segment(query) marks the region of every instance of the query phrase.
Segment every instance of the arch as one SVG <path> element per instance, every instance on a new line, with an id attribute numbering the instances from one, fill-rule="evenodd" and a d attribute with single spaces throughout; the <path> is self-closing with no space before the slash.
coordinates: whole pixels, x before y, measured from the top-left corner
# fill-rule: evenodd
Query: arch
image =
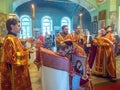
<path id="1" fill-rule="evenodd" d="M 27 38 L 32 37 L 32 22 L 30 16 L 26 15 L 22 15 L 20 18 L 21 30 L 19 36 L 21 38 L 25 38 L 23 39 Z"/>
<path id="2" fill-rule="evenodd" d="M 43 16 L 41 20 L 42 26 L 42 32 L 45 37 L 46 34 L 50 34 L 51 32 L 52 30 L 53 32 L 52 25 L 52 20 L 50 16 Z"/>
<path id="3" fill-rule="evenodd" d="M 89 11 L 90 11 L 97 10 L 95 9 L 99 6 L 97 6 L 97 2 L 94 0 L 89 0 L 91 1 L 87 0 L 69 0 L 73 3 L 76 3 L 85 8 Z M 13 3 L 13 11 L 17 10 L 16 9 L 16 8 L 25 3 L 28 2 L 33 1 L 31 0 L 15 0 Z M 60 2 L 64 2 L 66 1 L 62 1 Z M 58 2 L 57 0 L 56 2 Z M 69 2 L 68 1 L 68 3 L 69 3 Z"/>
<path id="4" fill-rule="evenodd" d="M 68 25 L 69 29 L 69 34 L 71 31 L 71 26 L 70 28 L 71 24 L 70 19 L 69 17 L 63 17 L 61 20 L 61 26 L 66 25 Z"/>

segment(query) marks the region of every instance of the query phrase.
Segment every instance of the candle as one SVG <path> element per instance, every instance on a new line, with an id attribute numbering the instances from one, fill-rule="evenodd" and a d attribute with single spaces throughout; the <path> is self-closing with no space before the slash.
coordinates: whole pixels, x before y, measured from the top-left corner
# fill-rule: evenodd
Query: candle
<path id="1" fill-rule="evenodd" d="M 34 4 L 31 5 L 32 11 L 32 18 L 36 17 L 35 16 L 35 8 Z"/>
<path id="2" fill-rule="evenodd" d="M 80 25 L 82 28 L 82 19 L 83 13 L 81 13 L 79 14 L 80 18 Z"/>
<path id="3" fill-rule="evenodd" d="M 89 44 L 89 40 L 90 34 L 89 36 L 89 31 L 86 31 L 87 37 L 87 44 Z"/>

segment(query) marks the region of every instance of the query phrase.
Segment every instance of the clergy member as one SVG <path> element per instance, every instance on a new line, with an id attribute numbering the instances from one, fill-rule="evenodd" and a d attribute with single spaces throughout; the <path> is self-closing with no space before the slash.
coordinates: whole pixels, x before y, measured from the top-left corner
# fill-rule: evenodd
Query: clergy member
<path id="1" fill-rule="evenodd" d="M 56 44 L 58 48 L 60 44 L 64 43 L 64 41 L 68 39 L 72 40 L 72 38 L 71 34 L 68 33 L 68 29 L 69 29 L 67 25 L 63 25 L 62 28 L 62 32 L 58 33 L 56 37 Z"/>
<path id="2" fill-rule="evenodd" d="M 86 43 L 86 39 L 84 33 L 83 34 L 81 26 L 77 26 L 74 33 L 73 34 L 73 41 L 77 44 L 83 48 L 84 48 L 84 46 Z"/>
<path id="3" fill-rule="evenodd" d="M 1 90 L 32 90 L 30 78 L 29 74 L 28 65 L 28 61 L 29 57 L 28 52 L 22 45 L 20 41 L 17 37 L 17 33 L 21 32 L 20 31 L 20 23 L 17 19 L 11 18 L 13 19 L 8 19 L 6 22 L 6 26 L 8 33 L 3 43 L 3 58 L 1 66 Z"/>

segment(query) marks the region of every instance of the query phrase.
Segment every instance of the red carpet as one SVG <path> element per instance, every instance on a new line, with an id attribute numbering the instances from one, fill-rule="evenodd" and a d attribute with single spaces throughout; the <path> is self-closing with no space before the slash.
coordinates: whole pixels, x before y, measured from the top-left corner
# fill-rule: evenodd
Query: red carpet
<path id="1" fill-rule="evenodd" d="M 95 90 L 120 90 L 120 82 L 115 82 L 114 83 L 106 84 L 108 85 L 103 85 L 101 86 L 102 85 L 95 87 Z"/>

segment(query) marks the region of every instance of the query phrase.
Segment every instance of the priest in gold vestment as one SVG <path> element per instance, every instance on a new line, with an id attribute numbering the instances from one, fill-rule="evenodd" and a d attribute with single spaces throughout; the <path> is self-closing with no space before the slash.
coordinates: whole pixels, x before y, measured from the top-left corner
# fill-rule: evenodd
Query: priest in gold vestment
<path id="1" fill-rule="evenodd" d="M 106 32 L 107 32 L 105 36 L 107 38 L 115 44 L 116 42 L 116 38 L 115 38 L 113 33 L 111 32 L 113 32 L 112 27 L 113 26 L 109 26 L 106 28 Z"/>
<path id="2" fill-rule="evenodd" d="M 72 35 L 68 33 L 68 26 L 67 25 L 63 25 L 62 28 L 62 32 L 58 33 L 56 37 L 56 44 L 58 48 L 59 46 L 59 45 L 63 44 L 65 40 L 69 40 L 68 39 L 72 40 Z"/>
<path id="3" fill-rule="evenodd" d="M 75 43 L 82 47 L 83 49 L 84 47 L 84 46 L 86 43 L 86 38 L 84 34 L 83 32 L 82 34 L 81 27 L 82 26 L 77 26 L 74 33 L 73 34 L 73 39 L 74 43 Z"/>
<path id="4" fill-rule="evenodd" d="M 30 79 L 28 67 L 28 52 L 22 45 L 19 39 L 16 37 L 20 30 L 20 23 L 17 19 L 11 18 L 13 19 L 8 19 L 6 22 L 6 27 L 8 31 L 8 33 L 3 43 L 3 57 L 1 63 L 1 77 L 0 81 L 1 86 L 0 90 L 32 90 Z"/>
<path id="5" fill-rule="evenodd" d="M 116 80 L 116 64 L 114 50 L 114 43 L 110 40 L 107 38 L 106 37 L 104 32 L 106 31 L 102 30 L 101 29 L 102 36 L 99 36 L 94 39 L 94 44 L 98 45 L 97 46 L 96 56 L 95 59 L 94 72 L 96 75 L 100 75 L 105 77 L 109 77 L 111 81 L 112 80 Z"/>

